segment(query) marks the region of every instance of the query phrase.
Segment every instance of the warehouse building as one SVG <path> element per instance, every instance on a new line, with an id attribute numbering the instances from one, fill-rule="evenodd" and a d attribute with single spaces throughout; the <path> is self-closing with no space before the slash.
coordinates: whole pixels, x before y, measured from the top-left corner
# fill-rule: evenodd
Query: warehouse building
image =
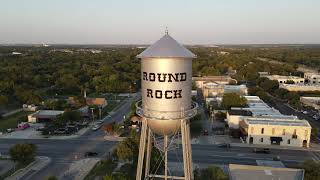
<path id="1" fill-rule="evenodd" d="M 316 84 L 320 85 L 320 74 L 312 73 L 306 73 L 305 72 L 304 77 L 307 83 L 312 84 Z"/>
<path id="2" fill-rule="evenodd" d="M 240 130 L 242 135 L 242 139 L 248 144 L 274 145 L 290 146 L 301 147 L 309 147 L 311 132 L 311 127 L 307 120 L 300 120 L 295 117 L 291 116 L 285 117 L 274 117 L 262 116 L 260 117 L 243 117 L 243 119 L 239 124 Z"/>
<path id="3" fill-rule="evenodd" d="M 291 83 L 296 84 L 304 84 L 305 80 L 304 78 L 295 76 L 289 76 L 273 75 L 269 75 L 267 76 L 263 76 L 269 79 L 270 80 L 276 80 L 280 83 L 278 84 L 287 84 Z"/>

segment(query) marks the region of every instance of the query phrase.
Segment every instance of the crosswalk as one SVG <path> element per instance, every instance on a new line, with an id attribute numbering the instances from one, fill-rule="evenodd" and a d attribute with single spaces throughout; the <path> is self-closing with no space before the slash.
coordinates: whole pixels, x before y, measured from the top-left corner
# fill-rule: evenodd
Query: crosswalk
<path id="1" fill-rule="evenodd" d="M 320 162 L 320 152 L 310 151 L 310 153 L 312 157 L 313 160 L 317 162 Z"/>

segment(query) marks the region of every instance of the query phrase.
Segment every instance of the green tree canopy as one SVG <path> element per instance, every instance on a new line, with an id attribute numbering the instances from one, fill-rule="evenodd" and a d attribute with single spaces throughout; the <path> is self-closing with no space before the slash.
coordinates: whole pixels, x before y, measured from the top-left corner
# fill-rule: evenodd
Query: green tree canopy
<path id="1" fill-rule="evenodd" d="M 198 172 L 195 173 L 195 180 L 227 180 L 229 179 L 227 174 L 220 168 L 216 166 L 209 166 L 208 168 L 202 169 Z"/>
<path id="2" fill-rule="evenodd" d="M 245 98 L 235 93 L 227 93 L 223 95 L 222 103 L 221 104 L 224 109 L 230 109 L 232 107 L 245 107 L 247 104 L 247 102 Z"/>
<path id="3" fill-rule="evenodd" d="M 320 163 L 318 162 L 316 162 L 312 160 L 308 160 L 306 161 L 299 167 L 305 170 L 305 175 L 304 179 L 307 180 L 319 180 L 320 178 Z"/>
<path id="4" fill-rule="evenodd" d="M 27 164 L 33 161 L 36 155 L 36 152 L 37 148 L 34 144 L 30 144 L 24 143 L 26 144 L 17 144 L 11 147 L 9 151 L 10 155 L 12 160 L 21 164 Z"/>

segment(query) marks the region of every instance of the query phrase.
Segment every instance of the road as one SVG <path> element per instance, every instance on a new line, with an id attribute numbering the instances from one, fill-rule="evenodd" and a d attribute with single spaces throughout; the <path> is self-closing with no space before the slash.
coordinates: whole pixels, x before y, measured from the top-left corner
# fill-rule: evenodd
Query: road
<path id="1" fill-rule="evenodd" d="M 294 167 L 308 159 L 312 159 L 320 162 L 320 152 L 315 152 L 300 150 L 301 151 L 296 150 L 282 149 L 271 149 L 271 153 L 269 154 L 254 153 L 253 148 L 243 147 L 232 147 L 229 149 L 222 148 L 215 145 L 197 145 L 192 145 L 193 162 L 196 164 L 224 164 L 226 165 L 231 163 L 235 164 L 239 164 L 256 165 L 256 160 L 272 160 L 274 157 L 279 156 L 284 165 L 288 167 Z M 169 154 L 169 161 L 175 161 L 179 162 L 182 158 L 182 153 L 180 149 L 175 152 Z M 180 157 L 180 160 L 178 158 L 176 157 Z"/>
<path id="2" fill-rule="evenodd" d="M 47 177 L 51 175 L 58 176 L 62 174 L 71 163 L 79 159 L 83 158 L 85 151 L 92 151 L 97 152 L 100 157 L 111 149 L 117 142 L 106 141 L 103 139 L 104 133 L 100 128 L 98 131 L 94 131 L 90 130 L 78 138 L 61 140 L 47 139 L 0 139 L 0 152 L 6 154 L 11 146 L 18 143 L 32 143 L 38 146 L 38 156 L 47 156 L 51 158 L 52 162 L 45 168 L 39 172 L 31 175 L 24 179 L 31 180 L 43 180 Z M 105 121 L 105 123 L 112 121 L 121 122 L 124 116 L 130 112 L 131 101 L 132 102 L 134 98 L 129 98 L 120 106 L 112 116 L 112 117 Z"/>

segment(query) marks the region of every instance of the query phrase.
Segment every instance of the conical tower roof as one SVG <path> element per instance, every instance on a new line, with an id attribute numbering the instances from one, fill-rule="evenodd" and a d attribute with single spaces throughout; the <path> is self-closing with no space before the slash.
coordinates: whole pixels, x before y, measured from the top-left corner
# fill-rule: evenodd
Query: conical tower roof
<path id="1" fill-rule="evenodd" d="M 163 37 L 145 50 L 136 57 L 141 58 L 169 58 L 167 57 L 174 58 L 196 58 L 196 55 L 180 44 L 168 34 L 166 33 Z"/>

